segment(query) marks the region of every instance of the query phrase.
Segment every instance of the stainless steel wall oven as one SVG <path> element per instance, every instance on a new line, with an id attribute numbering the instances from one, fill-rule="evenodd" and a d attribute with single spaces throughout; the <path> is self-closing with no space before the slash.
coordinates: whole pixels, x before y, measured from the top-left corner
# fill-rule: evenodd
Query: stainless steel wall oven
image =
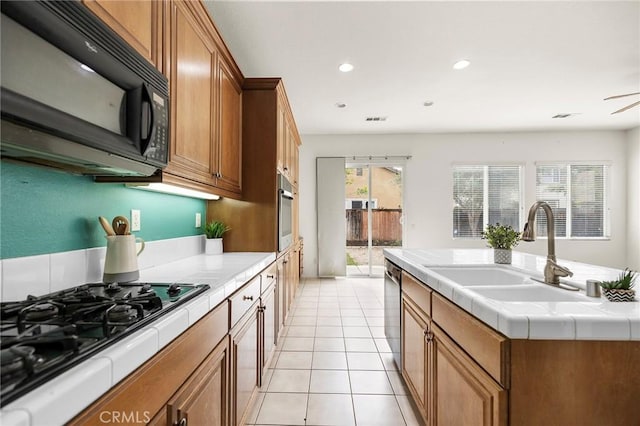
<path id="1" fill-rule="evenodd" d="M 278 251 L 283 251 L 291 245 L 293 237 L 293 202 L 294 196 L 292 186 L 284 176 L 278 173 Z"/>

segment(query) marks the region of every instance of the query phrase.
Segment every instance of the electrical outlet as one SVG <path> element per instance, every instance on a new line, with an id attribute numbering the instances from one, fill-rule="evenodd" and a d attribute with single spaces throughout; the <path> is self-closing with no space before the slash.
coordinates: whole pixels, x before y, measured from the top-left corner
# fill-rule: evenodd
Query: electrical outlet
<path id="1" fill-rule="evenodd" d="M 140 210 L 131 209 L 131 213 L 130 230 L 132 232 L 136 231 L 140 231 L 141 227 L 141 221 Z"/>
<path id="2" fill-rule="evenodd" d="M 200 228 L 202 224 L 201 223 L 201 213 L 196 213 L 195 216 L 195 226 L 196 228 Z"/>

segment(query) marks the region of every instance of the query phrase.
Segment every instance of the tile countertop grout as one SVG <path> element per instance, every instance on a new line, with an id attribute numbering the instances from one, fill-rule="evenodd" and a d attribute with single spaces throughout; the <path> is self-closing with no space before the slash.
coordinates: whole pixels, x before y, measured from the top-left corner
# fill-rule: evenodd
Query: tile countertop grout
<path id="1" fill-rule="evenodd" d="M 165 346 L 221 303 L 232 293 L 276 260 L 275 253 L 225 253 L 221 255 L 197 255 L 141 270 L 139 281 L 173 282 L 211 285 L 210 289 L 185 303 L 148 325 L 108 347 L 23 396 L 8 404 L 0 410 L 0 423 L 5 424 L 31 426 L 62 424 L 70 420 L 158 352 Z"/>
<path id="2" fill-rule="evenodd" d="M 463 309 L 511 339 L 590 340 L 640 340 L 640 305 L 638 301 L 623 303 L 610 302 L 604 297 L 581 301 L 564 301 L 552 302 L 536 301 L 526 302 L 493 300 L 439 275 L 430 269 L 439 266 L 474 265 L 493 265 L 493 251 L 489 249 L 385 249 L 384 253 L 387 258 Z M 575 273 L 569 282 L 585 289 L 587 279 L 603 280 L 617 278 L 620 270 L 559 259 L 558 263 L 569 268 Z M 541 277 L 547 257 L 533 255 L 514 251 L 511 267 L 515 270 Z M 533 283 L 542 286 L 546 284 Z"/>

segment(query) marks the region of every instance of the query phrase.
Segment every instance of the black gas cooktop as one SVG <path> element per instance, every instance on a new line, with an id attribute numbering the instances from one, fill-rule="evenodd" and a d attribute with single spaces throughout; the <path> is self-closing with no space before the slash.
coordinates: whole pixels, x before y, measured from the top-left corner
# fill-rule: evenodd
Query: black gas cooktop
<path id="1" fill-rule="evenodd" d="M 208 285 L 148 283 L 88 284 L 38 297 L 29 296 L 23 301 L 0 303 L 0 346 L 1 382 L 0 407 L 32 390 L 38 386 L 168 312 L 188 300 L 209 289 Z"/>

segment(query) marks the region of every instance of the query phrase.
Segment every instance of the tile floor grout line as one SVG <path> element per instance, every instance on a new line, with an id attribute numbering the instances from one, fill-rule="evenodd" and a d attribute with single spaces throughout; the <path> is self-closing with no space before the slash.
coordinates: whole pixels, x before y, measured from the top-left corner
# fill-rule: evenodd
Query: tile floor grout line
<path id="1" fill-rule="evenodd" d="M 320 297 L 334 297 L 333 291 L 326 294 L 321 292 L 320 287 L 313 297 L 309 296 L 311 301 L 313 298 L 317 307 L 315 314 L 315 322 L 313 340 L 313 345 L 311 351 L 311 365 L 309 369 L 309 382 L 306 402 L 307 401 L 305 422 L 308 423 L 309 410 L 311 399 L 311 377 L 314 371 L 346 371 L 349 384 L 350 394 L 336 393 L 338 395 L 349 395 L 351 401 L 352 419 L 357 426 L 357 415 L 354 395 L 365 395 L 389 396 L 389 394 L 354 394 L 352 384 L 350 371 L 354 371 L 363 372 L 367 371 L 386 372 L 383 376 L 391 388 L 394 404 L 400 415 L 399 421 L 401 418 L 403 423 L 406 424 L 406 416 L 401 407 L 399 396 L 393 388 L 391 381 L 391 374 L 396 369 L 387 368 L 391 366 L 385 364 L 381 350 L 381 346 L 377 344 L 376 339 L 385 339 L 382 337 L 374 337 L 374 333 L 371 327 L 380 327 L 372 325 L 377 321 L 371 318 L 375 317 L 366 315 L 365 310 L 368 310 L 379 309 L 379 306 L 373 307 L 369 302 L 366 309 L 365 308 L 361 299 L 374 299 L 369 295 L 365 295 L 363 291 L 355 291 L 353 292 L 360 307 L 361 314 L 365 324 L 356 326 L 344 324 L 344 318 L 350 317 L 342 317 L 342 313 L 339 303 L 338 305 L 340 321 L 341 337 L 324 337 L 325 338 L 332 338 L 337 340 L 341 340 L 345 350 L 337 351 L 323 351 L 330 353 L 342 353 L 346 364 L 346 370 L 342 369 L 330 368 L 325 369 L 321 368 L 312 368 L 318 352 L 324 352 L 316 349 L 316 340 L 323 337 L 319 337 L 317 332 L 319 327 L 318 322 Z M 359 354 L 368 353 L 377 353 L 376 359 L 381 363 L 383 369 L 373 370 L 351 370 L 356 365 L 350 365 L 348 353 L 355 353 Z M 375 351 L 361 351 L 347 350 L 347 339 L 366 339 L 374 343 Z M 365 327 L 369 334 L 368 338 L 364 336 L 350 337 L 345 336 L 345 327 Z M 285 351 L 281 350 L 272 369 L 278 369 L 278 364 L 283 353 L 300 352 L 310 352 L 305 350 Z M 297 316 L 294 308 L 291 313 L 291 318 L 287 320 L 286 325 L 290 327 L 296 322 L 294 318 L 302 316 Z M 305 280 L 300 293 L 296 297 L 296 302 L 299 297 L 303 297 L 310 292 L 305 291 L 307 283 Z M 287 332 L 283 337 L 283 341 L 288 338 L 294 338 L 297 336 L 289 336 Z M 325 391 L 320 394 L 330 395 L 335 393 Z M 307 308 L 296 306 L 296 308 L 307 309 L 309 305 L 303 305 Z M 341 309 L 353 309 L 356 307 L 350 306 Z M 380 305 L 380 300 L 376 295 L 375 299 Z M 280 349 L 284 349 L 284 341 L 282 345 Z M 353 284 L 347 284 L 352 288 Z M 303 313 L 307 315 L 308 311 Z M 335 296 L 339 297 L 340 293 Z M 336 289 L 339 286 L 335 285 Z M 318 286 L 323 284 L 317 284 Z"/>

